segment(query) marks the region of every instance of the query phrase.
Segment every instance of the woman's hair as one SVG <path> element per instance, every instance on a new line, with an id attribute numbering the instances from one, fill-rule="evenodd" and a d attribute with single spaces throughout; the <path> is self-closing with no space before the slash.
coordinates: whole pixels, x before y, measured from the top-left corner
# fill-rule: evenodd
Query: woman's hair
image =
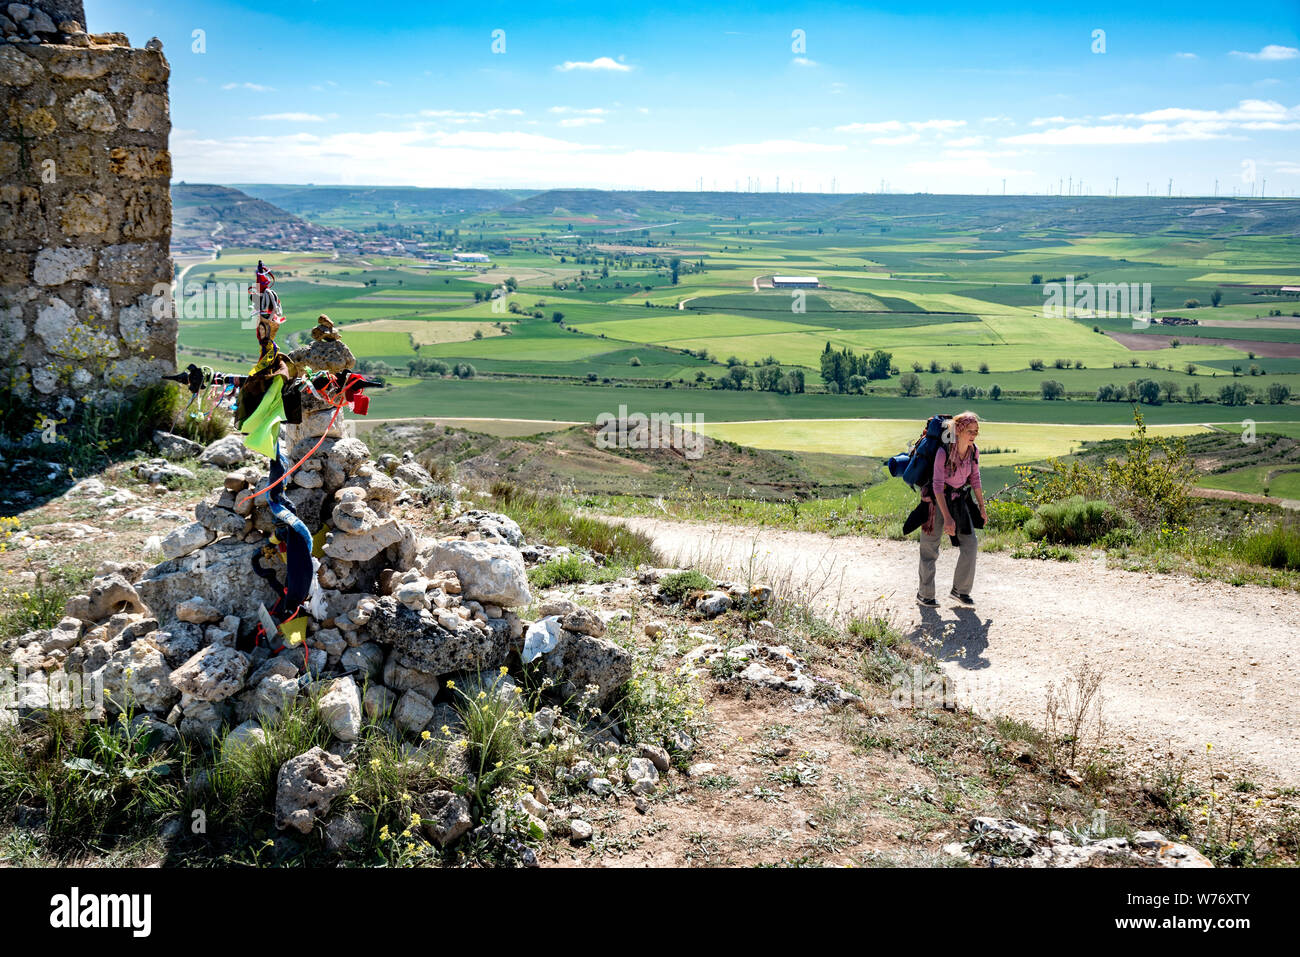
<path id="1" fill-rule="evenodd" d="M 946 458 L 946 471 L 950 473 L 955 470 L 957 464 L 954 460 L 953 451 L 956 445 L 956 438 L 959 433 L 969 428 L 973 425 L 978 427 L 979 421 L 977 414 L 972 411 L 965 411 L 956 415 L 952 419 L 952 430 L 953 442 L 945 444 Z"/>
<path id="2" fill-rule="evenodd" d="M 965 411 L 953 417 L 954 434 L 964 431 L 973 425 L 978 427 L 979 423 L 978 415 L 972 411 Z"/>

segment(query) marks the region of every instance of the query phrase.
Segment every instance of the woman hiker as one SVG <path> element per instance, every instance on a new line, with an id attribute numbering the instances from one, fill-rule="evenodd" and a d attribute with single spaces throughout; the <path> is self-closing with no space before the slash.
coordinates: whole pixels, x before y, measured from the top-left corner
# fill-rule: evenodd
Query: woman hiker
<path id="1" fill-rule="evenodd" d="M 984 527 L 987 515 L 981 484 L 977 448 L 974 441 L 979 433 L 979 419 L 974 412 L 966 411 L 951 419 L 951 442 L 946 440 L 935 453 L 930 494 L 933 503 L 928 520 L 921 528 L 918 602 L 924 607 L 938 607 L 935 597 L 936 564 L 942 535 L 947 534 L 960 549 L 951 596 L 964 605 L 974 605 L 970 593 L 973 587 L 978 544 L 974 529 Z"/>

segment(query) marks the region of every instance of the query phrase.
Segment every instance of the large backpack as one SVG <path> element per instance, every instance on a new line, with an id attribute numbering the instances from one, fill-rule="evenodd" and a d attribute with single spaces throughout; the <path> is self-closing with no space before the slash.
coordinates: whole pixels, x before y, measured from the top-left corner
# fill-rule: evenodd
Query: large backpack
<path id="1" fill-rule="evenodd" d="M 900 477 L 916 491 L 929 486 L 932 482 L 935 453 L 950 438 L 952 414 L 936 414 L 928 419 L 921 435 L 907 452 L 901 453 L 890 458 L 887 463 L 891 476 Z"/>

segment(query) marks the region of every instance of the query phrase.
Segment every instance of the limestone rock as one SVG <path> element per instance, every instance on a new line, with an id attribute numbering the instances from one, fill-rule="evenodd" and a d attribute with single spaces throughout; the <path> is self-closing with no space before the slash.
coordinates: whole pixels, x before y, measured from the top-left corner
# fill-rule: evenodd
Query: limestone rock
<path id="1" fill-rule="evenodd" d="M 633 656 L 629 651 L 608 639 L 562 631 L 557 646 L 542 657 L 543 673 L 559 682 L 564 694 L 581 695 L 586 685 L 593 684 L 599 687 L 598 702 L 602 702 L 633 675 Z"/>
<path id="2" fill-rule="evenodd" d="M 355 357 L 345 343 L 341 340 L 314 340 L 307 344 L 296 348 L 289 355 L 289 360 L 294 363 L 307 365 L 313 369 L 334 372 L 342 372 L 353 368 L 355 364 Z"/>
<path id="3" fill-rule="evenodd" d="M 353 768 L 341 758 L 315 746 L 310 751 L 290 759 L 282 765 L 278 774 L 275 819 L 277 827 L 281 829 L 292 828 L 304 834 L 309 833 L 317 820 L 328 813 L 331 803 L 345 788 Z"/>
<path id="4" fill-rule="evenodd" d="M 251 573 L 252 556 L 261 550 L 262 541 L 244 542 L 228 538 L 213 543 L 149 569 L 135 587 L 141 599 L 151 608 L 166 609 L 174 608 L 183 601 L 199 596 L 224 612 L 246 620 L 255 618 L 260 605 L 271 608 L 277 597 L 265 580 Z"/>
<path id="5" fill-rule="evenodd" d="M 477 509 L 472 509 L 461 514 L 451 524 L 460 531 L 475 532 L 483 539 L 501 542 L 520 549 L 525 543 L 523 532 L 514 520 L 503 514 Z"/>
<path id="6" fill-rule="evenodd" d="M 510 648 L 493 633 L 480 630 L 467 622 L 460 621 L 455 632 L 443 628 L 430 612 L 424 609 L 415 610 L 399 604 L 391 595 L 378 599 L 373 617 L 369 620 L 368 629 L 371 639 L 392 645 L 396 663 L 407 668 L 415 668 L 434 676 L 459 671 L 493 670 L 504 663 Z"/>
<path id="7" fill-rule="evenodd" d="M 463 796 L 447 791 L 433 791 L 420 796 L 417 800 L 416 809 L 420 815 L 422 828 L 427 837 L 442 847 L 452 844 L 471 828 L 473 823 L 468 802 Z"/>
<path id="8" fill-rule="evenodd" d="M 179 458 L 196 457 L 204 451 L 204 447 L 198 443 L 180 436 L 160 430 L 155 430 L 152 436 L 153 444 L 165 458 Z"/>
<path id="9" fill-rule="evenodd" d="M 440 683 L 436 675 L 426 670 L 402 665 L 399 660 L 399 654 L 393 652 L 384 663 L 382 670 L 383 684 L 399 692 L 411 690 L 417 691 L 430 700 L 436 699 L 440 691 Z"/>
<path id="10" fill-rule="evenodd" d="M 66 615 L 76 617 L 90 624 L 95 624 L 123 611 L 138 613 L 145 610 L 138 591 L 120 574 L 114 573 L 93 579 L 87 596 L 75 596 L 68 601 L 65 610 Z"/>
<path id="11" fill-rule="evenodd" d="M 147 637 L 133 642 L 111 656 L 99 676 L 103 683 L 106 709 L 113 714 L 134 708 L 165 715 L 179 697 L 179 692 L 170 680 L 173 674 L 165 659 L 162 650 Z"/>
<path id="12" fill-rule="evenodd" d="M 455 572 L 461 584 L 463 597 L 506 607 L 527 606 L 532 600 L 522 555 L 516 547 L 496 542 L 452 540 L 436 543 L 421 570 L 430 579 L 439 571 L 449 569 Z"/>
<path id="13" fill-rule="evenodd" d="M 356 671 L 362 680 L 374 678 L 381 674 L 384 666 L 385 656 L 383 649 L 379 645 L 372 643 L 364 643 L 358 646 L 348 648 L 340 657 L 341 666 L 346 671 Z"/>
<path id="14" fill-rule="evenodd" d="M 221 746 L 221 760 L 225 761 L 230 760 L 235 753 L 244 748 L 265 743 L 266 739 L 265 731 L 258 722 L 250 720 L 242 723 L 232 730 L 224 739 Z"/>
<path id="15" fill-rule="evenodd" d="M 233 648 L 218 646 L 210 646 L 201 650 L 172 673 L 169 680 L 173 686 L 194 700 L 211 703 L 222 701 L 239 691 L 242 687 L 249 670 L 249 659 L 247 655 Z"/>
<path id="16" fill-rule="evenodd" d="M 331 818 L 325 825 L 324 844 L 327 850 L 334 853 L 340 853 L 359 843 L 365 837 L 365 827 L 359 815 L 353 812 L 348 812 Z"/>
<path id="17" fill-rule="evenodd" d="M 417 734 L 425 728 L 433 716 L 433 706 L 431 702 L 417 691 L 405 691 L 398 701 L 393 713 L 393 719 L 399 727 L 411 734 Z"/>
<path id="18" fill-rule="evenodd" d="M 343 561 L 354 562 L 362 562 L 370 560 L 389 547 L 399 542 L 401 538 L 401 530 L 395 518 L 374 522 L 357 533 L 345 533 L 339 530 L 333 530 L 328 535 L 323 550 L 327 556 Z"/>
<path id="19" fill-rule="evenodd" d="M 246 447 L 241 436 L 237 434 L 230 434 L 209 444 L 199 456 L 200 463 L 214 467 L 228 469 L 239 465 L 254 458 L 256 454 Z"/>
<path id="20" fill-rule="evenodd" d="M 563 629 L 576 634 L 586 635 L 599 638 L 603 636 L 606 630 L 604 622 L 596 612 L 589 608 L 576 608 L 562 618 L 560 623 Z"/>
<path id="21" fill-rule="evenodd" d="M 397 701 L 397 695 L 382 684 L 369 684 L 366 689 L 363 701 L 363 709 L 367 717 L 373 720 L 380 720 L 392 713 Z"/>
<path id="22" fill-rule="evenodd" d="M 50 247 L 41 250 L 37 255 L 33 273 L 33 281 L 42 286 L 54 286 L 73 281 L 86 281 L 92 279 L 93 250 L 82 247 Z M 8 51 L 0 50 L 0 55 Z"/>
<path id="23" fill-rule="evenodd" d="M 176 605 L 175 614 L 180 621 L 198 624 L 205 624 L 221 621 L 224 616 L 221 611 L 201 596 L 195 596 Z"/>
<path id="24" fill-rule="evenodd" d="M 256 720 L 273 725 L 293 703 L 297 696 L 299 688 L 298 682 L 295 678 L 277 674 L 269 674 L 254 687 L 242 695 L 238 704 L 238 716 L 246 720 Z"/>
<path id="25" fill-rule="evenodd" d="M 667 773 L 671 766 L 670 756 L 665 748 L 656 745 L 641 743 L 637 746 L 640 756 L 649 760 L 660 773 Z"/>
<path id="26" fill-rule="evenodd" d="M 360 736 L 362 713 L 360 691 L 351 676 L 345 676 L 329 683 L 325 692 L 318 700 L 318 709 L 323 719 L 337 738 L 344 741 L 354 741 Z"/>

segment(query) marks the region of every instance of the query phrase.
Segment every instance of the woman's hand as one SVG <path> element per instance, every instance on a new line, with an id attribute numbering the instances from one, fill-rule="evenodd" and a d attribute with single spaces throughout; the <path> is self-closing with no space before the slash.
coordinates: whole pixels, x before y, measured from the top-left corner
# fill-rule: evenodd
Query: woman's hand
<path id="1" fill-rule="evenodd" d="M 950 517 L 945 519 L 944 524 L 944 533 L 951 536 L 956 534 L 955 521 Z"/>

